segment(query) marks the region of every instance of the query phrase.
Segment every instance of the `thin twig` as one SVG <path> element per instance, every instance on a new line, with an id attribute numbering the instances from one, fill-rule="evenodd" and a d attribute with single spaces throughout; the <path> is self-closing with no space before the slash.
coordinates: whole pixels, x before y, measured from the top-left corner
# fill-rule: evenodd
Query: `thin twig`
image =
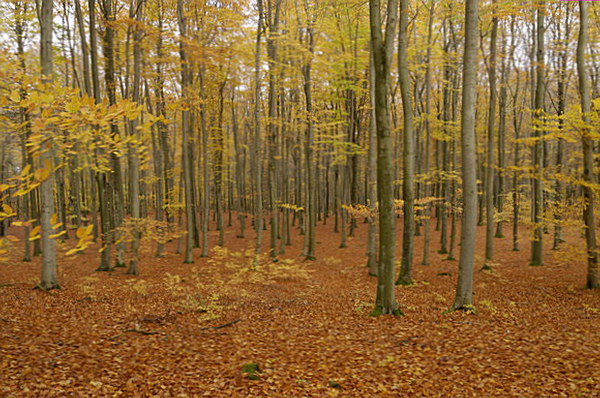
<path id="1" fill-rule="evenodd" d="M 201 330 L 205 330 L 214 329 L 215 330 L 224 328 L 235 324 L 241 320 L 239 319 L 237 319 L 230 322 L 226 323 L 222 325 L 211 327 L 206 327 L 201 329 Z"/>
<path id="2" fill-rule="evenodd" d="M 148 331 L 137 329 L 128 329 L 123 332 L 116 335 L 108 338 L 108 340 L 114 340 L 129 332 L 133 332 L 138 333 L 144 335 L 154 335 L 159 334 L 159 332 L 153 331 Z"/>

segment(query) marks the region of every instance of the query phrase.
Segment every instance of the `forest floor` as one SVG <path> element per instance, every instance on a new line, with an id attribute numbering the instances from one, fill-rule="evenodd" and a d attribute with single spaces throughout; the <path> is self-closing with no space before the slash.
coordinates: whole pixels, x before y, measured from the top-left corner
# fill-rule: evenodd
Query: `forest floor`
<path id="1" fill-rule="evenodd" d="M 31 289 L 39 282 L 40 258 L 23 264 L 20 245 L 15 246 L 9 262 L 0 264 L 0 397 L 197 397 L 406 397 L 429 396 L 452 397 L 600 397 L 600 293 L 583 289 L 586 269 L 582 238 L 576 233 L 569 234 L 561 252 L 546 251 L 544 267 L 528 267 L 529 249 L 524 230 L 520 252 L 512 252 L 511 238 L 495 239 L 496 263 L 492 270 L 475 273 L 475 314 L 458 313 L 442 314 L 453 302 L 458 263 L 437 252 L 440 234 L 432 232 L 430 266 L 421 266 L 423 237 L 416 237 L 414 286 L 397 288 L 397 297 L 405 317 L 368 317 L 373 307 L 376 279 L 368 276 L 365 266 L 366 225 L 359 223 L 355 236 L 348 239 L 348 248 L 338 249 L 340 235 L 332 232 L 333 220 L 317 226 L 317 260 L 304 262 L 300 255 L 302 239 L 294 228 L 292 244 L 276 264 L 266 260 L 256 269 L 251 268 L 254 233 L 249 229 L 246 239 L 236 239 L 237 227 L 227 228 L 225 248 L 213 248 L 209 258 L 201 258 L 195 249 L 195 264 L 182 264 L 182 256 L 174 253 L 175 242 L 164 258 L 154 258 L 152 248 L 145 247 L 140 263 L 141 275 L 134 278 L 121 269 L 110 272 L 95 272 L 99 259 L 97 247 L 74 257 L 59 256 L 61 289 L 48 292 Z M 483 265 L 484 228 L 479 227 L 477 267 Z M 258 364 L 258 371 L 242 372 L 247 364 Z M 67 241 L 60 253 L 74 245 Z M 218 234 L 211 230 L 210 236 L 215 242 Z"/>

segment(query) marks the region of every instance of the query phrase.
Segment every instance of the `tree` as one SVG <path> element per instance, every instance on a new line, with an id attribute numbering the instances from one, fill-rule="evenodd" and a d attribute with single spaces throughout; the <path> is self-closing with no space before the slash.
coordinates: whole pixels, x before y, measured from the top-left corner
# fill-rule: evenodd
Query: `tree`
<path id="1" fill-rule="evenodd" d="M 134 224 L 131 259 L 129 267 L 127 271 L 128 274 L 139 275 L 138 263 L 139 249 L 141 235 L 139 223 L 141 217 L 140 210 L 140 159 L 139 155 L 140 139 L 138 126 L 140 121 L 136 118 L 131 123 L 131 135 L 133 136 L 135 145 L 130 146 L 131 166 L 131 179 L 130 183 L 131 189 L 131 215 L 136 224 Z M 142 59 L 140 23 L 142 18 L 143 8 L 145 0 L 137 0 L 132 4 L 136 22 L 139 22 L 134 29 L 134 47 L 133 51 L 134 65 L 134 77 L 132 95 L 132 101 L 138 104 L 140 100 L 141 80 L 141 65 Z"/>
<path id="2" fill-rule="evenodd" d="M 47 131 L 44 144 L 41 148 L 40 161 L 41 166 L 46 170 L 48 177 L 41 182 L 40 189 L 40 201 L 41 211 L 40 216 L 42 253 L 42 274 L 40 287 L 45 290 L 59 288 L 57 275 L 56 252 L 56 242 L 53 236 L 55 233 L 52 220 L 55 213 L 54 198 L 53 190 L 54 186 L 53 169 L 54 171 L 52 131 Z M 41 0 L 41 7 L 38 3 L 38 15 L 41 29 L 40 36 L 40 60 L 44 83 L 49 91 L 53 78 L 53 61 L 52 46 L 53 24 L 53 0 Z"/>
<path id="3" fill-rule="evenodd" d="M 492 4 L 493 8 L 492 27 L 490 43 L 490 52 L 488 68 L 489 90 L 490 94 L 488 115 L 487 158 L 485 181 L 486 227 L 486 240 L 485 263 L 484 268 L 491 268 L 490 262 L 492 261 L 493 255 L 494 221 L 494 177 L 495 173 L 494 154 L 494 143 L 497 95 L 496 86 L 496 65 L 497 51 L 496 53 L 498 30 L 498 21 L 496 5 L 496 1 L 492 0 Z"/>
<path id="4" fill-rule="evenodd" d="M 585 56 L 585 52 L 587 47 L 589 38 L 588 27 L 588 3 L 583 1 L 579 3 L 580 17 L 580 27 L 577 48 L 577 67 L 579 79 L 579 89 L 581 101 L 582 120 L 584 124 L 582 134 L 583 158 L 583 177 L 584 183 L 583 187 L 584 197 L 583 217 L 585 225 L 585 234 L 587 249 L 587 256 L 588 268 L 586 286 L 589 289 L 600 289 L 600 283 L 598 273 L 598 255 L 596 241 L 594 207 L 594 193 L 593 186 L 595 179 L 593 174 L 594 164 L 594 142 L 591 134 L 590 123 L 591 101 L 588 75 Z"/>
<path id="5" fill-rule="evenodd" d="M 393 141 L 391 137 L 388 91 L 388 85 L 392 60 L 393 48 L 398 10 L 397 0 L 388 0 L 386 10 L 387 14 L 385 28 L 385 33 L 382 33 L 381 0 L 369 0 L 370 14 L 371 48 L 373 54 L 375 77 L 375 109 L 377 136 L 377 190 L 379 206 L 379 263 L 376 302 L 375 308 L 372 315 L 390 314 L 401 315 L 395 300 L 394 282 L 395 274 L 395 217 L 393 191 Z"/>
<path id="6" fill-rule="evenodd" d="M 254 92 L 254 146 L 253 150 L 254 180 L 256 195 L 254 213 L 256 235 L 255 256 L 254 265 L 258 265 L 260 251 L 262 244 L 263 225 L 262 184 L 261 147 L 261 117 L 260 90 L 261 86 L 260 79 L 260 65 L 261 41 L 263 30 L 263 4 L 262 0 L 257 0 L 258 18 L 254 64 L 254 77 L 255 81 Z"/>
<path id="7" fill-rule="evenodd" d="M 461 131 L 463 206 L 463 212 L 461 222 L 461 233 L 459 265 L 459 271 L 455 299 L 450 311 L 461 309 L 469 310 L 472 306 L 474 257 L 477 219 L 477 187 L 476 174 L 477 166 L 475 128 L 477 61 L 477 52 L 479 35 L 478 16 L 478 0 L 465 0 L 465 41 L 463 65 L 462 110 Z"/>
<path id="8" fill-rule="evenodd" d="M 369 220 L 367 244 L 367 264 L 369 275 L 374 276 L 378 276 L 378 241 L 376 215 L 377 195 L 377 159 L 376 155 L 377 135 L 375 107 L 375 81 L 373 60 L 373 56 L 371 51 L 369 69 L 370 113 L 367 170 L 367 202 L 369 209 Z"/>
<path id="9" fill-rule="evenodd" d="M 543 134 L 543 123 L 545 95 L 545 89 L 544 40 L 545 28 L 544 24 L 545 14 L 545 4 L 542 0 L 537 3 L 536 48 L 536 82 L 534 102 L 534 118 L 533 127 L 536 140 L 533 147 L 533 186 L 532 205 L 533 239 L 531 243 L 531 260 L 530 265 L 535 266 L 539 266 L 543 264 L 543 227 L 542 223 L 543 203 L 543 145 L 542 140 Z"/>
<path id="10" fill-rule="evenodd" d="M 400 273 L 396 284 L 408 285 L 412 284 L 412 269 L 414 241 L 414 202 L 415 194 L 414 189 L 415 159 L 413 115 L 413 110 L 407 51 L 408 45 L 408 0 L 400 0 L 399 47 L 398 54 L 399 82 L 402 100 L 403 110 L 403 183 L 404 216 L 402 248 L 402 259 Z"/>
<path id="11" fill-rule="evenodd" d="M 192 251 L 193 243 L 193 227 L 194 223 L 193 218 L 192 195 L 193 197 L 192 184 L 192 167 L 190 163 L 189 148 L 190 113 L 189 104 L 184 103 L 184 107 L 181 114 L 182 122 L 182 159 L 184 179 L 185 199 L 186 228 L 187 232 L 185 238 L 185 263 L 194 263 Z M 185 13 L 183 1 L 177 0 L 177 11 L 180 34 L 181 82 L 184 102 L 188 102 L 190 78 L 188 55 L 186 50 L 187 26 L 187 18 Z"/>

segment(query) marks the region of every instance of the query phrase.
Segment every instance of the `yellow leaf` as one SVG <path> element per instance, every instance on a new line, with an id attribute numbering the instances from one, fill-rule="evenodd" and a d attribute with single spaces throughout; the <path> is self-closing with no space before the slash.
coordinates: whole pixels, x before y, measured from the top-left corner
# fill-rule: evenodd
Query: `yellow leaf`
<path id="1" fill-rule="evenodd" d="M 19 240 L 18 238 L 12 235 L 7 235 L 6 238 L 7 239 L 12 242 L 18 242 Z"/>
<path id="2" fill-rule="evenodd" d="M 37 169 L 34 173 L 34 178 L 39 181 L 43 181 L 47 179 L 48 178 L 50 174 L 50 170 L 45 168 L 39 168 L 41 169 Z"/>
<path id="3" fill-rule="evenodd" d="M 56 224 L 58 220 L 58 216 L 57 213 L 53 213 L 55 214 L 52 214 L 51 219 L 51 221 L 50 219 L 52 225 Z"/>
<path id="4" fill-rule="evenodd" d="M 86 232 L 86 228 L 82 226 L 80 226 L 76 231 L 76 236 L 79 240 L 80 239 L 84 237 Z"/>
<path id="5" fill-rule="evenodd" d="M 53 239 L 61 236 L 65 234 L 66 232 L 66 230 L 62 230 L 62 231 L 56 234 L 53 234 L 48 237 L 52 239 Z"/>
<path id="6" fill-rule="evenodd" d="M 82 250 L 81 248 L 74 248 L 66 252 L 66 255 L 69 256 L 74 254 Z"/>
<path id="7" fill-rule="evenodd" d="M 38 225 L 31 230 L 29 236 L 29 240 L 32 241 L 40 238 L 40 234 L 41 226 Z"/>
<path id="8" fill-rule="evenodd" d="M 18 91 L 16 90 L 15 90 L 11 92 L 10 97 L 11 101 L 15 103 L 20 102 L 20 95 Z"/>
<path id="9" fill-rule="evenodd" d="M 14 210 L 7 204 L 3 204 L 2 206 L 4 213 L 6 213 L 7 216 L 10 216 L 16 214 L 12 211 Z"/>

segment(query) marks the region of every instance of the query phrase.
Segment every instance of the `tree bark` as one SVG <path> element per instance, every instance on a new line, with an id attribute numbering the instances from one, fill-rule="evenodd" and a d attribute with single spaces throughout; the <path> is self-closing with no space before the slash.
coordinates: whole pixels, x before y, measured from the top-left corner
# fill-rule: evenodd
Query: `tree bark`
<path id="1" fill-rule="evenodd" d="M 493 258 L 494 217 L 494 182 L 495 166 L 494 143 L 497 95 L 496 86 L 496 66 L 497 58 L 496 54 L 498 30 L 498 18 L 495 14 L 492 19 L 492 27 L 490 43 L 490 52 L 488 69 L 489 89 L 490 96 L 488 112 L 487 141 L 487 155 L 485 185 L 486 223 L 486 238 L 484 268 L 487 269 L 491 268 L 491 262 Z M 493 8 L 492 12 L 496 14 L 496 0 L 492 1 Z"/>
<path id="2" fill-rule="evenodd" d="M 255 255 L 254 266 L 259 265 L 259 257 L 262 244 L 263 224 L 262 214 L 263 210 L 262 201 L 262 175 L 261 152 L 261 121 L 260 90 L 261 86 L 260 81 L 261 42 L 263 26 L 263 4 L 262 0 L 257 0 L 258 14 L 258 18 L 255 53 L 255 63 L 254 112 L 254 146 L 253 151 L 255 198 L 254 214 L 256 234 Z"/>
<path id="3" fill-rule="evenodd" d="M 41 210 L 40 214 L 42 257 L 42 271 L 40 287 L 45 290 L 59 288 L 56 259 L 56 241 L 52 236 L 55 232 L 51 220 L 55 212 L 55 208 L 53 191 L 54 185 L 54 167 L 52 134 L 48 134 L 41 147 L 40 161 L 41 167 L 46 169 L 49 175 L 40 185 L 40 202 Z M 41 31 L 40 36 L 40 58 L 43 81 L 49 90 L 53 80 L 53 61 L 52 46 L 53 24 L 53 0 L 42 0 L 38 12 Z"/>
<path id="4" fill-rule="evenodd" d="M 194 263 L 192 251 L 194 233 L 193 229 L 194 223 L 193 219 L 192 194 L 192 172 L 190 163 L 189 148 L 189 136 L 190 116 L 189 105 L 186 105 L 184 110 L 182 110 L 182 158 L 184 179 L 185 209 L 186 229 L 184 263 Z M 187 20 L 185 13 L 183 0 L 177 0 L 177 12 L 180 35 L 181 83 L 182 85 L 182 95 L 185 102 L 189 102 L 189 86 L 190 82 L 189 67 L 185 41 L 187 34 Z"/>
<path id="5" fill-rule="evenodd" d="M 138 129 L 139 121 L 136 117 L 131 123 L 131 134 L 134 139 L 134 144 L 129 147 L 130 151 L 131 179 L 130 183 L 131 189 L 131 215 L 133 223 L 133 236 L 131 258 L 127 274 L 135 275 L 139 275 L 139 248 L 141 236 L 141 225 L 138 223 L 141 221 L 140 206 L 140 162 L 139 153 L 141 144 Z M 142 37 L 139 26 L 142 20 L 143 8 L 145 0 L 136 0 L 131 3 L 135 11 L 135 19 L 138 24 L 134 28 L 133 64 L 134 71 L 132 93 L 132 101 L 136 103 L 140 103 L 142 49 L 141 44 Z"/>
<path id="6" fill-rule="evenodd" d="M 585 183 L 583 186 L 584 200 L 583 216 L 585 225 L 585 234 L 587 250 L 587 259 L 588 261 L 586 287 L 589 289 L 600 289 L 600 284 L 598 270 L 598 258 L 595 229 L 594 202 L 594 193 L 592 185 L 595 183 L 593 174 L 594 164 L 594 155 L 593 151 L 594 143 L 591 133 L 590 120 L 591 104 L 590 89 L 588 79 L 588 74 L 585 57 L 585 52 L 589 39 L 588 27 L 589 23 L 588 19 L 588 3 L 583 1 L 579 3 L 580 17 L 580 26 L 577 49 L 577 65 L 579 80 L 579 89 L 581 100 L 582 119 L 584 124 L 582 134 L 583 158 L 583 179 Z"/>
<path id="7" fill-rule="evenodd" d="M 397 315 L 401 314 L 395 299 L 395 288 L 394 283 L 395 273 L 396 219 L 394 206 L 393 187 L 394 172 L 393 153 L 393 141 L 391 136 L 388 91 L 388 84 L 392 60 L 394 39 L 398 14 L 398 5 L 397 0 L 387 0 L 387 16 L 385 34 L 382 33 L 381 9 L 380 0 L 369 0 L 371 48 L 373 53 L 375 76 L 375 109 L 377 133 L 377 186 L 379 206 L 379 264 L 377 288 L 376 305 L 372 315 L 391 314 Z"/>
<path id="8" fill-rule="evenodd" d="M 369 275 L 377 277 L 378 271 L 377 250 L 378 244 L 376 211 L 377 213 L 377 159 L 376 155 L 377 135 L 377 131 L 375 109 L 375 76 L 373 56 L 371 51 L 370 60 L 369 80 L 370 100 L 370 115 L 367 169 L 367 190 L 369 214 L 368 219 L 369 223 L 368 227 L 367 248 L 367 264 Z"/>
<path id="9" fill-rule="evenodd" d="M 412 284 L 412 271 L 415 221 L 414 216 L 414 202 L 415 196 L 414 187 L 415 161 L 413 107 L 408 62 L 408 0 L 400 0 L 399 36 L 398 55 L 399 82 L 402 99 L 403 111 L 403 193 L 404 206 L 402 252 L 402 258 L 400 274 L 396 284 L 407 285 Z"/>
<path id="10" fill-rule="evenodd" d="M 461 136 L 463 191 L 463 200 L 464 204 L 461 222 L 461 241 L 459 263 L 459 272 L 455 300 L 450 310 L 464 309 L 468 310 L 472 307 L 474 258 L 477 218 L 477 186 L 476 175 L 477 165 L 475 127 L 477 64 L 477 55 L 479 34 L 478 17 L 478 0 L 466 0 L 465 9 L 465 41 L 463 71 Z"/>
<path id="11" fill-rule="evenodd" d="M 530 265 L 535 266 L 539 266 L 543 264 L 543 227 L 542 223 L 543 205 L 543 143 L 542 145 L 544 123 L 543 119 L 544 115 L 545 89 L 544 37 L 545 29 L 544 25 L 545 9 L 545 4 L 543 0 L 538 1 L 537 18 L 537 33 L 536 40 L 537 44 L 536 55 L 536 83 L 534 103 L 534 135 L 536 139 L 533 149 L 533 168 L 532 217 L 533 239 L 531 243 L 531 260 Z"/>

